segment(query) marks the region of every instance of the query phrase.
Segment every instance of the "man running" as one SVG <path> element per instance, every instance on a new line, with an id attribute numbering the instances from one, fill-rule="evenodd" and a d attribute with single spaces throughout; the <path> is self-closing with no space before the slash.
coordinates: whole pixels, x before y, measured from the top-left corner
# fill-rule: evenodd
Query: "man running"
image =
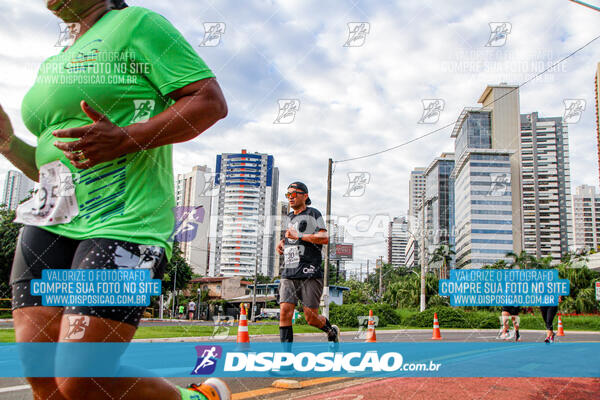
<path id="1" fill-rule="evenodd" d="M 288 186 L 286 196 L 293 211 L 289 213 L 286 219 L 287 228 L 284 239 L 277 244 L 277 252 L 284 255 L 284 266 L 281 272 L 281 279 L 279 288 L 280 304 L 280 339 L 289 352 L 293 338 L 292 318 L 298 299 L 302 302 L 305 318 L 308 324 L 325 331 L 329 342 L 339 342 L 339 328 L 331 323 L 326 317 L 319 315 L 318 309 L 323 289 L 323 270 L 321 266 L 322 258 L 321 253 L 323 245 L 329 242 L 328 235 L 322 215 L 317 209 L 306 206 L 311 204 L 307 186 L 301 182 L 294 182 Z"/>

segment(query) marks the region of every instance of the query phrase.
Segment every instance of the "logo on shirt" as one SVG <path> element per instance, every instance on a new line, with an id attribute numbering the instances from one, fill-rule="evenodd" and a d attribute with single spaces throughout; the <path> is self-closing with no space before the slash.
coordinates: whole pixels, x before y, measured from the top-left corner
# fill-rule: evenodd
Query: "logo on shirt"
<path id="1" fill-rule="evenodd" d="M 276 124 L 288 124 L 292 123 L 295 119 L 296 114 L 299 110 L 300 105 L 300 101 L 297 99 L 279 99 L 278 102 L 279 108 L 277 117 L 273 123 Z"/>
<path id="2" fill-rule="evenodd" d="M 222 346 L 209 346 L 203 345 L 201 346 L 195 346 L 196 351 L 198 357 L 196 365 L 191 375 L 208 375 L 214 373 L 217 363 L 218 359 L 220 359 L 222 355 Z"/>
<path id="3" fill-rule="evenodd" d="M 364 45 L 367 36 L 370 32 L 370 23 L 366 22 L 351 22 L 347 24 L 349 29 L 347 41 L 344 43 L 343 47 L 360 47 Z"/>
<path id="4" fill-rule="evenodd" d="M 99 51 L 98 46 L 102 41 L 102 39 L 95 39 L 81 47 L 81 48 L 70 61 L 66 63 L 65 68 L 69 73 L 85 71 L 90 68 L 94 66 L 98 59 L 98 55 Z"/>
<path id="5" fill-rule="evenodd" d="M 199 46 L 204 47 L 215 47 L 219 45 L 222 37 L 225 33 L 226 26 L 224 22 L 207 22 L 203 23 L 205 32 L 204 37 Z"/>
<path id="6" fill-rule="evenodd" d="M 489 22 L 490 30 L 490 36 L 485 46 L 486 47 L 500 47 L 505 45 L 507 40 L 508 35 L 511 31 L 512 27 L 512 24 L 508 22 Z"/>
<path id="7" fill-rule="evenodd" d="M 130 123 L 144 123 L 148 121 L 152 115 L 155 105 L 155 101 L 147 99 L 143 99 L 139 100 L 133 100 L 134 106 L 134 114 L 132 119 Z"/>
<path id="8" fill-rule="evenodd" d="M 175 224 L 173 232 L 169 240 L 179 242 L 190 242 L 196 237 L 198 229 L 198 225 L 203 222 L 205 214 L 204 206 L 193 207 L 195 206 L 179 206 L 172 209 L 175 215 Z"/>

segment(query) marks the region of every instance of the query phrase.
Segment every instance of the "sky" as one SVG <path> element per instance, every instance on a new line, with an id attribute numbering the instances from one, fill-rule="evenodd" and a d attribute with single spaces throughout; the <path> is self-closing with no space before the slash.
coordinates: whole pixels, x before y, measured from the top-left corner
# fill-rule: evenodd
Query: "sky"
<path id="1" fill-rule="evenodd" d="M 566 0 L 478 1 L 347 1 L 283 0 L 279 1 L 129 0 L 128 4 L 145 7 L 164 15 L 184 36 L 214 72 L 228 102 L 229 116 L 190 142 L 174 145 L 174 166 L 176 174 L 190 171 L 193 165 L 207 165 L 214 169 L 217 153 L 246 151 L 272 154 L 280 173 L 279 197 L 281 201 L 288 183 L 299 179 L 307 184 L 314 207 L 325 213 L 328 158 L 338 161 L 374 153 L 404 143 L 456 121 L 463 107 L 473 107 L 488 84 L 521 84 L 600 35 L 599 13 Z M 454 149 L 451 126 L 406 145 L 370 158 L 334 163 L 331 212 L 347 225 L 349 241 L 356 243 L 354 261 L 347 266 L 351 269 L 386 254 L 387 220 L 407 213 L 409 172 L 416 167 L 427 167 L 436 156 Z M 572 188 L 582 184 L 598 185 L 598 173 L 594 89 L 594 77 L 600 49 L 600 39 L 519 89 L 521 113 L 539 112 L 542 117 L 563 116 L 567 99 L 582 99 L 586 104 L 578 120 L 568 124 Z M 46 9 L 44 0 L 3 0 L 0 4 L 0 103 L 10 117 L 17 136 L 34 145 L 35 137 L 26 130 L 20 115 L 21 100 L 32 85 L 42 60 L 58 52 L 59 20 Z M 438 117 L 419 123 L 423 113 L 423 100 L 440 99 L 443 106 Z M 224 31 L 220 38 L 201 47 L 205 34 L 204 23 L 217 23 Z M 299 105 L 295 114 L 276 123 L 281 102 Z M 349 178 L 359 174 L 368 181 L 364 190 L 348 192 Z M 506 38 L 490 41 L 491 27 L 505 22 Z M 0 161 L 0 185 L 11 164 L 3 157 Z M 364 37 L 357 37 L 349 31 L 362 22 Z"/>

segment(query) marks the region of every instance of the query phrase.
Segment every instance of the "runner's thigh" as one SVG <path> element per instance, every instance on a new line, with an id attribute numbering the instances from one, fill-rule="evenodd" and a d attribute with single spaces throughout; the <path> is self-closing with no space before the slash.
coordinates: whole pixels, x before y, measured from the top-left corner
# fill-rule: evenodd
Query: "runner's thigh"
<path id="1" fill-rule="evenodd" d="M 149 269 L 152 279 L 162 279 L 166 265 L 166 259 L 165 250 L 160 246 L 142 245 L 113 239 L 99 238 L 83 240 L 79 245 L 73 259 L 72 269 Z M 107 319 L 115 322 L 119 325 L 124 323 L 132 326 L 134 333 L 145 310 L 145 306 L 112 306 L 105 306 L 83 307 L 85 306 L 65 307 L 65 323 L 70 325 L 87 323 L 87 320 L 82 321 L 77 317 L 82 316 L 98 317 L 102 320 Z M 109 326 L 113 324 L 105 323 L 107 334 L 111 331 Z"/>
<path id="2" fill-rule="evenodd" d="M 318 309 L 323 290 L 323 279 L 307 279 L 300 282 L 299 289 L 301 294 L 301 298 L 302 304 L 306 307 L 314 309 Z"/>

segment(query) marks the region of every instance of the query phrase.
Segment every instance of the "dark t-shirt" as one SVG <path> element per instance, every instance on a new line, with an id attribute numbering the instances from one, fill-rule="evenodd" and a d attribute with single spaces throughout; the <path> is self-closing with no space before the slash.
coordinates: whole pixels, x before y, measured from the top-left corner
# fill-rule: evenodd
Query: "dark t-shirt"
<path id="1" fill-rule="evenodd" d="M 293 240 L 286 238 L 284 240 L 284 263 L 281 273 L 281 278 L 296 279 L 323 278 L 323 271 L 321 266 L 322 258 L 321 250 L 323 246 L 301 240 Z M 322 230 L 326 230 L 325 223 L 321 214 L 316 208 L 308 207 L 299 214 L 289 213 L 286 219 L 285 229 L 292 227 L 300 234 L 314 234 Z"/>

